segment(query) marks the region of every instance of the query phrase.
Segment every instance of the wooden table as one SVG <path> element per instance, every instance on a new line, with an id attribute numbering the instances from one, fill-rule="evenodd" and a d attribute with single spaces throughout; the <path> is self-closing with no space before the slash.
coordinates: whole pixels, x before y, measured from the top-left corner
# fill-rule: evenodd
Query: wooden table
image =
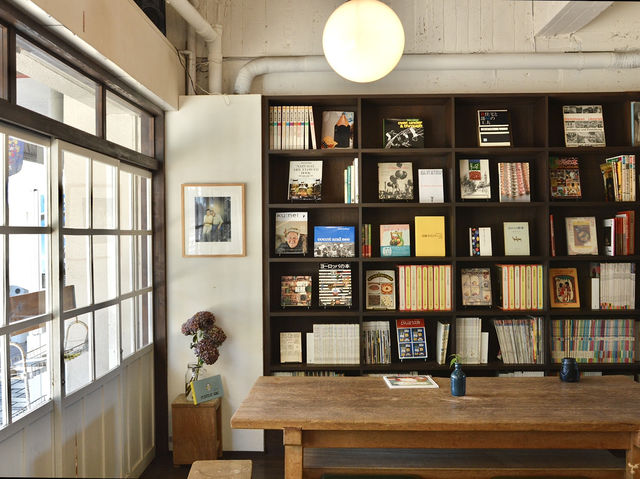
<path id="1" fill-rule="evenodd" d="M 231 419 L 232 428 L 257 429 L 282 429 L 284 433 L 286 479 L 303 478 L 303 448 L 374 448 L 597 449 L 626 449 L 626 478 L 640 477 L 640 386 L 625 376 L 583 377 L 579 383 L 563 383 L 556 377 L 496 378 L 467 377 L 467 396 L 451 397 L 448 379 L 434 378 L 440 389 L 389 389 L 380 377 L 260 377 Z"/>

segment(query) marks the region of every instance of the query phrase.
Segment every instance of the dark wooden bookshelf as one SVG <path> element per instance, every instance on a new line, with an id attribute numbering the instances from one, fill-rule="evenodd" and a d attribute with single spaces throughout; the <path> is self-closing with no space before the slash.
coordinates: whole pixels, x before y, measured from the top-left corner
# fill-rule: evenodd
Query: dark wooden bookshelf
<path id="1" fill-rule="evenodd" d="M 416 95 L 263 96 L 263 193 L 264 375 L 296 371 L 310 372 L 331 371 L 348 375 L 379 374 L 412 371 L 446 377 L 450 372 L 449 365 L 435 362 L 437 321 L 450 322 L 447 357 L 455 351 L 456 317 L 480 317 L 483 331 L 489 333 L 488 364 L 465 364 L 467 375 L 493 376 L 503 372 L 536 371 L 555 376 L 561 365 L 551 361 L 551 320 L 640 318 L 638 310 L 590 310 L 590 262 L 640 262 L 636 240 L 636 255 L 604 255 L 602 220 L 626 209 L 640 213 L 637 202 L 606 202 L 599 164 L 607 158 L 623 154 L 640 155 L 640 147 L 632 146 L 630 102 L 640 100 L 640 92 L 597 93 Z M 364 301 L 365 271 L 379 269 L 393 269 L 406 264 L 451 264 L 451 311 L 390 311 L 366 310 Z M 385 319 L 390 322 L 392 364 L 366 364 L 362 353 L 359 365 L 306 364 L 306 333 L 312 331 L 314 324 L 348 323 L 357 324 Z M 492 318 L 544 317 L 544 364 L 505 364 L 498 358 L 499 346 Z M 504 311 L 498 305 L 498 279 L 494 266 L 498 264 L 543 264 L 544 273 L 544 307 L 540 310 Z M 315 150 L 269 149 L 269 106 L 312 105 L 317 146 Z M 595 104 L 602 105 L 607 147 L 565 148 L 562 106 Z M 318 304 L 318 267 L 322 262 L 351 264 L 353 306 L 321 309 Z M 277 257 L 275 253 L 275 213 L 289 211 L 308 211 L 308 254 Z M 287 201 L 289 162 L 293 160 L 323 160 L 322 197 L 316 201 Z M 378 199 L 378 162 L 412 162 L 414 183 L 414 201 L 383 201 Z M 313 258 L 313 226 L 354 226 L 356 231 L 356 256 L 349 258 Z M 557 199 L 550 196 L 549 161 L 550 156 L 579 157 L 582 199 Z M 383 149 L 382 120 L 386 118 L 421 118 L 425 128 L 425 149 Z M 446 257 L 415 257 L 414 216 L 445 216 Z M 499 202 L 498 163 L 502 162 L 527 162 L 530 170 L 531 202 Z M 509 109 L 512 140 L 511 147 L 479 147 L 476 116 L 479 109 Z M 490 161 L 491 199 L 469 200 L 460 197 L 459 159 L 485 158 Z M 320 149 L 323 110 L 355 111 L 353 149 Z M 577 267 L 581 308 L 554 309 L 549 306 L 548 269 L 564 267 Z M 567 256 L 565 217 L 596 216 L 599 255 Z M 395 319 L 418 318 L 425 319 L 428 359 L 399 360 Z M 492 307 L 463 307 L 460 284 L 462 268 L 489 267 L 492 271 Z M 379 224 L 408 223 L 411 229 L 411 257 L 379 257 Z M 280 307 L 280 279 L 282 275 L 312 275 L 312 304 L 310 308 Z M 504 256 L 503 222 L 524 221 L 529 223 L 530 256 Z M 418 203 L 418 172 L 419 168 L 443 168 L 444 203 Z M 468 228 L 472 226 L 491 226 L 493 256 L 469 257 Z M 301 331 L 303 363 L 280 363 L 280 332 Z M 344 204 L 343 171 L 356 157 L 359 162 L 360 203 Z M 579 363 L 580 370 L 639 376 L 640 362 L 630 363 Z M 361 257 L 360 232 L 363 224 L 372 223 L 372 257 Z M 554 217 L 555 257 L 550 249 L 550 213 Z M 635 238 L 640 238 L 640 217 L 636 217 Z M 640 282 L 636 282 L 636 302 L 640 291 Z"/>

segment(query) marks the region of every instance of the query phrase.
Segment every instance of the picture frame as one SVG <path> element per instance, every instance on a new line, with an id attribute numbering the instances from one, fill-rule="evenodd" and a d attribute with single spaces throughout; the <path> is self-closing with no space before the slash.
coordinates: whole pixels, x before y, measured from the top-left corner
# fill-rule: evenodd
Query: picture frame
<path id="1" fill-rule="evenodd" d="M 199 184 L 191 183 L 182 185 L 181 197 L 182 209 L 182 235 L 183 257 L 222 257 L 245 256 L 245 185 L 241 183 L 211 184 Z"/>
<path id="2" fill-rule="evenodd" d="M 576 268 L 549 268 L 549 290 L 550 304 L 552 308 L 580 308 L 580 303 L 579 288 Z"/>

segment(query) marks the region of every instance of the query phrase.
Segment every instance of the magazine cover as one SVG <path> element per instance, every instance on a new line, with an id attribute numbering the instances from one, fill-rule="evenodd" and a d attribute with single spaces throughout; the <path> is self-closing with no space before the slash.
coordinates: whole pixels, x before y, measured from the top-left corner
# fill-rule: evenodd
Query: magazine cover
<path id="1" fill-rule="evenodd" d="M 439 388 L 438 384 L 433 379 L 430 375 L 386 375 L 382 377 L 389 388 Z"/>
<path id="2" fill-rule="evenodd" d="M 413 171 L 411 162 L 403 163 L 378 163 L 379 199 L 386 200 L 413 200 L 414 196 L 413 189 Z"/>
<path id="3" fill-rule="evenodd" d="M 321 263 L 319 267 L 319 303 L 320 307 L 350 307 L 352 304 L 352 293 L 351 270 L 350 264 L 344 263 Z"/>
<path id="4" fill-rule="evenodd" d="M 353 148 L 354 122 L 355 117 L 354 112 L 348 111 L 323 111 L 322 116 L 322 133 L 321 148 L 325 149 L 340 148 Z"/>
<path id="5" fill-rule="evenodd" d="M 420 119 L 383 119 L 383 140 L 384 148 L 424 148 L 424 134 L 423 121 Z"/>
<path id="6" fill-rule="evenodd" d="M 469 269 L 462 269 L 461 273 L 462 291 L 462 303 L 466 306 L 492 306 L 491 281 L 490 272 L 489 268 L 471 268 Z"/>
<path id="7" fill-rule="evenodd" d="M 302 276 L 281 276 L 281 306 L 283 307 L 292 306 L 311 307 L 312 283 L 311 276 L 306 275 Z"/>
<path id="8" fill-rule="evenodd" d="M 529 166 L 529 162 L 512 162 L 508 163 L 502 162 L 498 164 L 500 198 L 500 202 L 531 202 Z"/>
<path id="9" fill-rule="evenodd" d="M 408 224 L 385 224 L 380 226 L 380 256 L 384 257 L 405 256 L 410 256 L 410 228 Z"/>
<path id="10" fill-rule="evenodd" d="M 319 160 L 317 161 L 291 161 L 289 172 L 289 187 L 287 200 L 321 200 L 322 171 L 323 161 Z"/>
<path id="11" fill-rule="evenodd" d="M 551 194 L 552 198 L 581 198 L 581 187 L 579 165 L 579 161 L 577 157 L 550 157 L 550 167 L 549 171 Z"/>
<path id="12" fill-rule="evenodd" d="M 399 359 L 427 359 L 427 350 L 426 335 L 424 319 L 397 319 L 396 326 L 398 345 L 398 351 Z"/>
<path id="13" fill-rule="evenodd" d="M 576 268 L 549 268 L 550 303 L 551 307 L 562 308 L 580 308 L 580 302 Z"/>
<path id="14" fill-rule="evenodd" d="M 307 253 L 307 236 L 308 238 L 307 226 L 308 212 L 279 212 L 275 214 L 275 253 L 278 255 L 285 255 L 292 254 L 303 255 Z"/>
<path id="15" fill-rule="evenodd" d="M 511 146 L 510 116 L 508 110 L 478 110 L 478 134 L 479 146 L 485 147 L 504 146 Z"/>
<path id="16" fill-rule="evenodd" d="M 366 309 L 385 310 L 396 310 L 395 289 L 395 270 L 373 270 L 371 271 L 366 271 Z"/>
<path id="17" fill-rule="evenodd" d="M 565 137 L 565 143 L 567 147 L 574 147 L 587 146 L 602 147 L 606 146 L 603 116 L 602 109 L 602 105 L 563 105 L 563 114 Z"/>
<path id="18" fill-rule="evenodd" d="M 598 251 L 596 229 L 596 222 L 595 217 L 565 217 L 566 226 L 567 244 L 568 255 L 577 255 L 584 254 L 597 255 Z"/>
<path id="19" fill-rule="evenodd" d="M 355 227 L 351 226 L 316 226 L 314 229 L 314 257 L 355 257 Z"/>
<path id="20" fill-rule="evenodd" d="M 491 195 L 489 169 L 489 159 L 459 159 L 460 189 L 462 199 L 490 199 Z"/>

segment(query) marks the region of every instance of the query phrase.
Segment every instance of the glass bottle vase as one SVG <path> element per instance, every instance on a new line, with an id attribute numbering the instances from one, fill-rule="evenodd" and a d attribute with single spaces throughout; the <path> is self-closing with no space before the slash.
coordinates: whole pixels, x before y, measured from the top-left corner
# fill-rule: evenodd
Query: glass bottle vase
<path id="1" fill-rule="evenodd" d="M 196 361 L 192 363 L 188 363 L 187 368 L 185 372 L 185 396 L 188 397 L 191 392 L 191 382 L 195 381 L 204 376 L 206 370 L 203 366 L 198 364 Z"/>

